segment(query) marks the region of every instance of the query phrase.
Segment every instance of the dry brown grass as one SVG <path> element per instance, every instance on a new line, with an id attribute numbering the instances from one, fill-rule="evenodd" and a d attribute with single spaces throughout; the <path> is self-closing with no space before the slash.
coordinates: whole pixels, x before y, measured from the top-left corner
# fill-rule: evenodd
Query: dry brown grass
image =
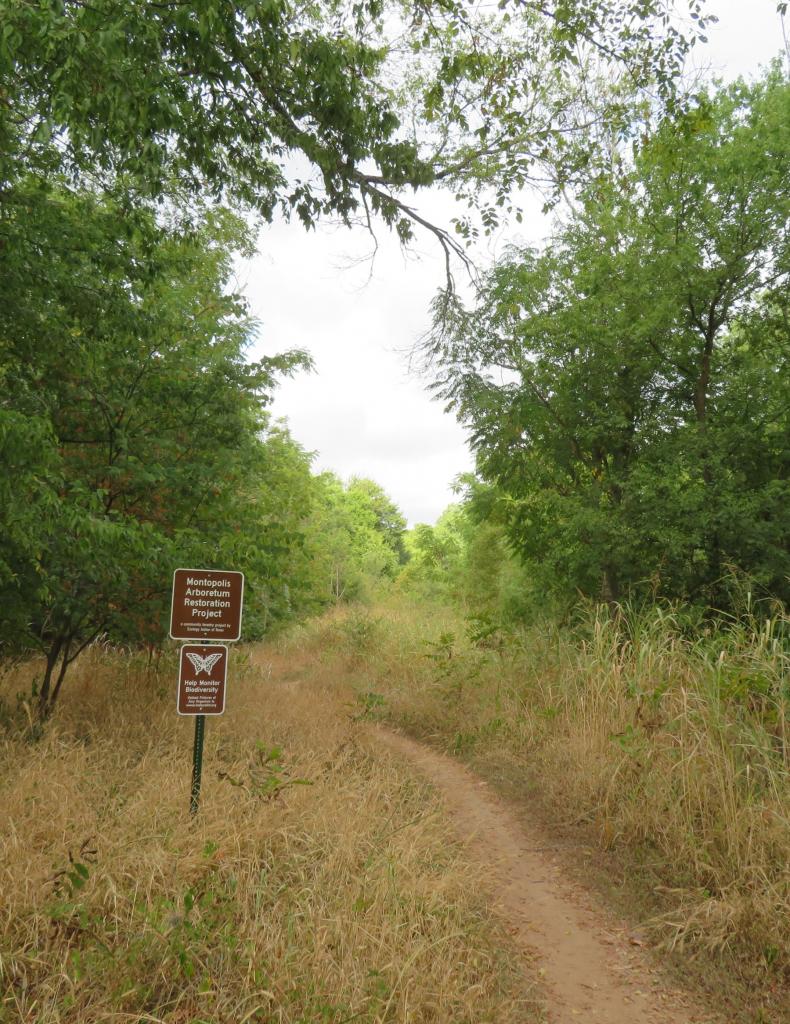
<path id="1" fill-rule="evenodd" d="M 453 841 L 432 792 L 384 754 L 371 755 L 362 724 L 349 717 L 344 688 L 319 670 L 308 684 L 295 680 L 296 663 L 263 649 L 232 652 L 227 715 L 208 721 L 201 811 L 194 822 L 187 816 L 192 723 L 175 716 L 172 657 L 153 673 L 136 657 L 94 649 L 79 662 L 64 689 L 62 705 L 40 739 L 19 731 L 13 696 L 29 682 L 30 666 L 8 673 L 2 683 L 6 714 L 0 737 L 0 1021 L 17 1024 L 91 1024 L 108 1020 L 184 1024 L 407 1022 L 521 1024 L 541 1018 L 479 897 L 479 881 Z"/>
<path id="2" fill-rule="evenodd" d="M 686 957 L 703 956 L 740 978 L 745 991 L 758 987 L 767 994 L 765 1006 L 788 1008 L 787 985 L 790 978 L 790 752 L 787 720 L 790 664 L 779 634 L 787 624 L 775 622 L 755 632 L 736 625 L 693 635 L 665 611 L 615 622 L 599 616 L 573 633 L 548 627 L 510 635 L 478 629 L 475 643 L 467 637 L 464 623 L 446 611 L 399 605 L 368 612 L 352 610 L 294 632 L 290 645 L 315 652 L 329 669 L 354 679 L 362 711 L 386 717 L 493 772 L 519 776 L 558 822 L 583 822 L 643 888 L 655 938 Z M 784 1019 L 782 1009 L 761 1019 Z"/>

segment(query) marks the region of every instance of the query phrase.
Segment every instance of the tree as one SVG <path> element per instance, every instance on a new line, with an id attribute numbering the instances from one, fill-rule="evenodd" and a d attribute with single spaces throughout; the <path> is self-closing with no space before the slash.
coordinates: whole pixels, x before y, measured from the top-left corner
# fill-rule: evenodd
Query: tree
<path id="1" fill-rule="evenodd" d="M 448 601 L 467 609 L 472 617 L 503 621 L 522 617 L 535 597 L 529 573 L 515 556 L 499 513 L 500 496 L 496 488 L 484 485 L 469 475 L 459 481 L 464 486 L 463 501 L 447 507 L 434 525 L 418 524 L 406 537 L 410 560 L 399 577 L 398 586 L 405 591 L 434 600 Z"/>
<path id="2" fill-rule="evenodd" d="M 374 588 L 395 577 L 400 567 L 400 544 L 405 521 L 396 506 L 379 485 L 370 480 L 353 478 L 346 487 L 333 473 L 323 473 L 315 478 L 312 508 L 304 526 L 305 538 L 304 556 L 309 567 L 314 610 L 338 602 L 363 598 Z"/>
<path id="3" fill-rule="evenodd" d="M 20 648 L 40 647 L 47 660 L 39 695 L 41 713 L 47 714 L 56 700 L 70 662 L 101 632 L 122 640 L 160 641 L 173 564 L 213 564 L 253 484 L 261 490 L 271 459 L 259 436 L 266 424 L 264 412 L 277 372 L 287 372 L 306 361 L 298 352 L 250 364 L 244 359 L 251 326 L 242 299 L 227 292 L 234 251 L 249 245 L 248 230 L 239 219 L 217 209 L 199 230 L 186 234 L 159 225 L 151 214 L 140 213 L 130 226 L 118 201 L 31 181 L 31 202 L 21 206 L 24 188 L 16 189 L 16 206 L 6 208 L 3 287 L 0 297 L 0 333 L 5 396 L 1 408 L 3 480 L 9 482 L 4 519 L 10 528 L 0 541 L 0 589 L 5 643 Z"/>
<path id="4" fill-rule="evenodd" d="M 358 502 L 362 514 L 370 521 L 371 513 L 373 517 L 372 524 L 374 530 L 379 533 L 386 546 L 396 557 L 398 565 L 402 565 L 407 559 L 403 538 L 406 528 L 406 520 L 396 505 L 379 484 L 367 478 L 353 477 L 350 481 L 346 492 L 350 499 Z"/>
<path id="5" fill-rule="evenodd" d="M 779 507 L 787 487 L 786 412 L 775 389 L 787 362 L 788 235 L 790 200 L 783 177 L 790 155 L 790 87 L 777 67 L 753 87 L 741 83 L 698 98 L 693 107 L 638 141 L 631 169 L 624 162 L 611 176 L 594 176 L 583 195 L 580 210 L 544 253 L 516 249 L 489 275 L 473 312 L 456 303 L 450 322 L 439 325 L 431 343 L 440 368 L 439 390 L 470 427 L 482 475 L 502 488 L 510 536 L 520 552 L 541 570 L 547 584 L 612 599 L 638 587 L 726 603 L 723 577 L 730 566 L 758 576 L 775 594 L 788 598 L 787 522 Z"/>
<path id="6" fill-rule="evenodd" d="M 247 579 L 244 618 L 244 636 L 249 639 L 260 638 L 277 624 L 305 615 L 316 607 L 317 596 L 306 552 L 308 522 L 314 503 L 314 481 L 310 470 L 311 458 L 292 438 L 283 423 L 267 424 L 259 442 L 254 445 L 255 458 L 246 464 L 243 479 L 238 482 L 234 493 L 232 526 L 218 532 L 217 565 L 238 567 L 244 571 Z"/>
<path id="7" fill-rule="evenodd" d="M 448 253 L 458 247 L 452 236 L 424 221 L 409 205 L 408 191 L 441 182 L 472 203 L 482 187 L 488 191 L 483 223 L 492 226 L 512 189 L 527 182 L 536 166 L 561 162 L 566 180 L 574 164 L 587 162 L 597 115 L 609 124 L 622 121 L 623 91 L 610 91 L 603 110 L 591 116 L 590 99 L 604 81 L 618 75 L 637 88 L 656 85 L 668 94 L 690 44 L 672 23 L 670 0 L 607 0 L 570 4 L 562 0 L 508 0 L 495 15 L 462 0 L 393 5 L 377 0 L 297 5 L 290 0 L 202 0 L 192 3 L 133 0 L 62 0 L 49 4 L 4 0 L 0 4 L 0 187 L 3 197 L 21 169 L 47 175 L 59 170 L 105 182 L 126 181 L 130 196 L 181 201 L 185 195 L 230 196 L 270 217 L 276 208 L 295 213 L 308 227 L 322 214 L 368 219 L 377 213 L 406 239 L 416 222 L 435 231 Z M 705 31 L 700 0 L 690 0 L 698 31 Z"/>

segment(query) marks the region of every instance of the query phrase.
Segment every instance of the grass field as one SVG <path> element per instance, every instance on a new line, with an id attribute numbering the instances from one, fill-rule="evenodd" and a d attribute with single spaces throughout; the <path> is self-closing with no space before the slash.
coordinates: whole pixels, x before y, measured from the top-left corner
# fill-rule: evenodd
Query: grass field
<path id="1" fill-rule="evenodd" d="M 732 989 L 732 1005 L 744 1007 L 743 1020 L 785 1021 L 790 1013 L 790 726 L 790 667 L 786 622 L 705 625 L 694 631 L 669 611 L 594 615 L 562 631 L 551 624 L 518 632 L 403 600 L 373 609 L 347 610 L 291 632 L 290 656 L 321 661 L 324 676 L 342 676 L 354 685 L 361 714 L 385 719 L 469 761 L 508 792 L 526 800 L 554 826 L 599 849 L 601 873 L 614 877 L 650 941 L 674 952 L 677 962 L 692 963 L 713 989 Z"/>
<path id="2" fill-rule="evenodd" d="M 175 661 L 172 654 L 151 670 L 140 656 L 94 647 L 76 665 L 54 718 L 39 736 L 15 694 L 29 690 L 32 665 L 7 671 L 0 684 L 3 701 L 0 736 L 0 1020 L 5 1024 L 96 1024 L 104 1021 L 179 1024 L 445 1022 L 455 1024 L 528 1024 L 542 1018 L 504 937 L 483 907 L 480 880 L 453 840 L 433 793 L 383 752 L 370 752 L 364 717 L 356 714 L 341 680 L 319 673 L 300 683 L 298 662 L 269 648 L 237 649 L 232 654 L 226 716 L 208 721 L 202 804 L 194 822 L 188 816 L 192 721 L 177 719 L 174 704 Z"/>

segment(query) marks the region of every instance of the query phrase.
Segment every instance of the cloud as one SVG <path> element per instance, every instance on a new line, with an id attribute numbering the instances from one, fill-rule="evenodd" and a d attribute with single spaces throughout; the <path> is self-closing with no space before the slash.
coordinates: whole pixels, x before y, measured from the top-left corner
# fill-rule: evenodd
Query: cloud
<path id="1" fill-rule="evenodd" d="M 425 381 L 409 375 L 406 354 L 430 326 L 430 301 L 445 281 L 444 258 L 433 238 L 424 234 L 415 241 L 418 258 L 406 255 L 392 234 L 380 227 L 378 256 L 372 265 L 364 259 L 374 245 L 367 231 L 324 225 L 314 232 L 278 221 L 261 232 L 258 257 L 238 267 L 238 278 L 261 325 L 252 356 L 298 347 L 309 349 L 316 361 L 316 373 L 284 382 L 271 411 L 287 418 L 295 437 L 305 448 L 319 452 L 317 466 L 334 470 L 339 476 L 364 475 L 379 481 L 411 521 L 434 521 L 453 497 L 450 485 L 458 473 L 471 469 L 472 461 L 461 429 L 426 392 Z M 752 72 L 777 52 L 782 38 L 774 3 L 748 4 L 740 0 L 710 0 L 709 9 L 720 16 L 720 23 L 710 30 L 711 47 L 696 47 L 693 59 L 733 75 Z M 549 232 L 549 223 L 535 197 L 525 197 L 526 221 L 519 230 L 520 240 L 538 244 Z M 451 197 L 428 193 L 420 194 L 420 212 L 448 227 L 454 208 Z M 505 230 L 483 244 L 477 256 L 483 268 L 517 236 Z M 465 287 L 463 272 L 459 267 L 458 284 Z"/>
<path id="2" fill-rule="evenodd" d="M 298 346 L 310 350 L 316 365 L 315 373 L 282 382 L 270 411 L 287 419 L 298 443 L 318 453 L 316 468 L 332 470 L 345 479 L 354 474 L 372 477 L 386 489 L 410 521 L 434 521 L 452 499 L 451 481 L 472 466 L 462 429 L 428 394 L 425 381 L 409 374 L 407 353 L 430 325 L 430 301 L 444 281 L 444 264 L 439 252 L 418 261 L 404 258 L 396 239 L 384 232 L 371 277 L 369 264 L 353 263 L 369 250 L 370 238 L 363 232 L 338 232 L 330 227 L 306 234 L 297 226 L 278 223 L 260 235 L 260 255 L 238 268 L 238 277 L 260 325 L 252 357 Z"/>

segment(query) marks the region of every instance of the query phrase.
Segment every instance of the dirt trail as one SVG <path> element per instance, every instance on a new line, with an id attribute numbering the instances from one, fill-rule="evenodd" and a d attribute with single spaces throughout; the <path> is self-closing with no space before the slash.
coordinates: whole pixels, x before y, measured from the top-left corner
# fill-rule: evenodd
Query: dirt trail
<path id="1" fill-rule="evenodd" d="M 498 911 L 519 943 L 537 964 L 544 986 L 551 1024 L 572 1024 L 584 1021 L 605 1024 L 711 1024 L 721 1019 L 695 1005 L 689 996 L 667 986 L 622 924 L 618 925 L 580 887 L 571 883 L 551 856 L 551 840 L 536 826 L 527 832 L 508 805 L 489 790 L 486 784 L 457 762 L 399 734 L 380 728 L 375 731 L 378 740 L 413 763 L 439 790 L 461 837 L 467 841 L 470 853 L 487 868 Z"/>

